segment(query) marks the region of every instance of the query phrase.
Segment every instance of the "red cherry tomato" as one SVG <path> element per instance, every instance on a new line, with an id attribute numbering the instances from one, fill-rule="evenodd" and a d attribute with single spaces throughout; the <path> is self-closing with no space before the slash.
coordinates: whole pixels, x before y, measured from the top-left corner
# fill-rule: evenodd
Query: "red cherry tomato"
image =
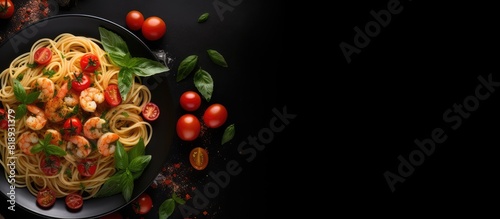
<path id="1" fill-rule="evenodd" d="M 211 128 L 217 128 L 223 125 L 227 119 L 228 115 L 227 109 L 221 104 L 216 103 L 211 105 L 205 110 L 203 117 L 203 120 L 206 125 Z"/>
<path id="2" fill-rule="evenodd" d="M 98 58 L 95 54 L 90 53 L 86 53 L 85 56 L 84 54 L 80 60 L 80 66 L 83 72 L 94 72 L 99 68 L 100 64 L 100 62 Z"/>
<path id="3" fill-rule="evenodd" d="M 138 214 L 146 214 L 152 209 L 153 205 L 151 197 L 146 193 L 142 193 L 139 197 L 132 202 L 132 207 L 135 213 Z"/>
<path id="4" fill-rule="evenodd" d="M 87 159 L 83 159 L 77 164 L 77 168 L 81 176 L 88 177 L 89 177 L 95 174 L 97 166 L 95 162 L 95 160 Z"/>
<path id="5" fill-rule="evenodd" d="M 35 62 L 39 65 L 44 65 L 48 64 L 51 60 L 52 56 L 52 52 L 49 48 L 45 47 L 41 47 L 36 50 L 34 54 L 34 58 Z"/>
<path id="6" fill-rule="evenodd" d="M 126 16 L 126 23 L 127 27 L 131 30 L 136 31 L 141 29 L 144 22 L 144 17 L 142 13 L 137 10 L 132 10 L 128 12 Z"/>
<path id="7" fill-rule="evenodd" d="M 43 208 L 49 208 L 53 206 L 56 200 L 56 196 L 55 192 L 48 187 L 44 187 L 46 188 L 39 190 L 36 199 L 36 201 L 39 206 Z"/>
<path id="8" fill-rule="evenodd" d="M 199 147 L 195 147 L 197 148 L 192 149 L 189 156 L 189 160 L 192 166 L 197 170 L 202 170 L 206 168 L 208 164 L 208 153 L 206 149 Z"/>
<path id="9" fill-rule="evenodd" d="M 114 107 L 120 105 L 122 101 L 122 98 L 120 94 L 118 86 L 115 84 L 109 84 L 107 88 L 105 89 L 104 94 L 106 102 L 112 107 Z"/>
<path id="10" fill-rule="evenodd" d="M 76 193 L 71 193 L 67 195 L 65 199 L 66 206 L 71 210 L 79 210 L 83 205 L 83 199 L 81 195 Z"/>
<path id="11" fill-rule="evenodd" d="M 183 93 L 180 98 L 180 105 L 184 110 L 189 111 L 194 111 L 198 109 L 200 107 L 201 103 L 201 98 L 199 94 L 197 92 L 193 91 L 187 91 Z"/>
<path id="12" fill-rule="evenodd" d="M 60 158 L 54 155 L 49 155 L 51 156 L 45 157 L 45 156 L 41 158 L 40 164 L 42 172 L 46 175 L 49 176 L 53 176 L 59 173 L 59 172 L 61 168 L 61 163 Z"/>
<path id="13" fill-rule="evenodd" d="M 201 128 L 201 125 L 197 117 L 192 114 L 185 114 L 178 119 L 176 127 L 177 135 L 178 133 L 179 138 L 185 141 L 192 141 L 196 139 L 199 136 Z"/>
<path id="14" fill-rule="evenodd" d="M 6 113 L 4 109 L 2 108 L 0 108 L 0 129 L 4 129 L 4 130 L 8 128 L 8 122 L 6 118 Z"/>
<path id="15" fill-rule="evenodd" d="M 0 3 L 0 19 L 8 19 L 12 17 L 15 11 L 15 7 L 12 1 L 10 0 L 1 0 Z"/>
<path id="16" fill-rule="evenodd" d="M 80 119 L 76 117 L 72 117 L 70 118 L 69 118 L 64 122 L 63 127 L 62 134 L 64 138 L 68 138 L 71 136 L 80 134 L 82 130 L 82 124 Z"/>
<path id="17" fill-rule="evenodd" d="M 142 26 L 142 33 L 144 37 L 148 40 L 152 41 L 157 40 L 163 37 L 166 31 L 166 24 L 163 19 L 157 16 L 151 16 L 144 20 L 144 22 Z"/>
<path id="18" fill-rule="evenodd" d="M 72 80 L 72 86 L 71 84 L 72 89 L 78 92 L 80 92 L 84 90 L 89 87 L 90 87 L 91 83 L 91 81 L 90 76 L 86 73 L 81 73 L 78 75 L 76 75 L 75 79 Z"/>
<path id="19" fill-rule="evenodd" d="M 148 102 L 144 108 L 143 107 L 142 113 L 143 117 L 147 120 L 149 121 L 153 121 L 157 119 L 158 118 L 160 114 L 160 110 L 158 106 L 155 104 L 151 102 L 149 104 Z"/>

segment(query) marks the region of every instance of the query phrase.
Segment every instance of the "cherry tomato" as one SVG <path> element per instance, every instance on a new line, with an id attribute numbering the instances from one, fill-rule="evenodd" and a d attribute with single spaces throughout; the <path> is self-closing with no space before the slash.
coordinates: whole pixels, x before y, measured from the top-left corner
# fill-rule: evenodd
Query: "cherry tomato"
<path id="1" fill-rule="evenodd" d="M 85 53 L 87 54 L 83 55 L 80 61 L 80 66 L 83 72 L 93 72 L 100 67 L 100 62 L 98 58 L 95 54 L 89 53 Z"/>
<path id="2" fill-rule="evenodd" d="M 48 64 L 51 60 L 52 56 L 52 52 L 49 48 L 45 47 L 41 47 L 37 49 L 34 54 L 34 58 L 35 62 L 39 65 L 44 65 Z"/>
<path id="3" fill-rule="evenodd" d="M 86 73 L 80 73 L 79 75 L 75 75 L 75 79 L 72 80 L 72 86 L 71 84 L 72 89 L 78 92 L 80 92 L 84 90 L 89 87 L 90 87 L 91 83 L 91 81 L 90 76 Z"/>
<path id="4" fill-rule="evenodd" d="M 199 121 L 197 117 L 192 114 L 185 114 L 179 118 L 177 122 L 176 129 L 179 138 L 185 141 L 192 141 L 196 139 L 199 135 L 201 128 L 201 126 Z"/>
<path id="5" fill-rule="evenodd" d="M 6 118 L 6 113 L 4 109 L 2 108 L 0 108 L 0 129 L 4 129 L 4 130 L 8 128 L 8 122 Z"/>
<path id="6" fill-rule="evenodd" d="M 158 118 L 160 114 L 160 110 L 158 106 L 155 104 L 151 102 L 149 103 L 145 104 L 147 105 L 142 109 L 142 114 L 145 119 L 149 121 L 153 121 L 157 119 Z"/>
<path id="7" fill-rule="evenodd" d="M 46 175 L 49 176 L 53 176 L 59 173 L 61 166 L 60 158 L 54 155 L 49 155 L 51 156 L 45 157 L 45 156 L 41 158 L 40 164 L 42 172 Z"/>
<path id="8" fill-rule="evenodd" d="M 56 196 L 55 192 L 48 187 L 46 187 L 38 191 L 37 197 L 36 200 L 38 205 L 43 208 L 49 208 L 53 206 L 56 200 Z"/>
<path id="9" fill-rule="evenodd" d="M 126 23 L 127 27 L 131 30 L 136 31 L 141 29 L 144 22 L 144 17 L 142 13 L 136 10 L 132 10 L 128 12 L 126 16 Z"/>
<path id="10" fill-rule="evenodd" d="M 71 136 L 80 134 L 82 130 L 82 124 L 80 119 L 76 117 L 73 117 L 69 118 L 64 122 L 63 127 L 62 133 L 64 137 L 64 138 L 68 138 Z"/>
<path id="11" fill-rule="evenodd" d="M 205 110 L 205 111 L 203 115 L 203 120 L 206 125 L 210 128 L 217 128 L 223 125 L 227 119 L 228 115 L 227 109 L 221 104 L 216 103 L 211 105 Z"/>
<path id="12" fill-rule="evenodd" d="M 151 16 L 144 20 L 144 22 L 142 26 L 142 33 L 144 37 L 148 40 L 152 41 L 160 39 L 165 34 L 166 30 L 166 24 L 163 19 L 157 16 Z"/>
<path id="13" fill-rule="evenodd" d="M 200 107 L 201 103 L 201 99 L 200 95 L 196 92 L 192 91 L 187 91 L 183 93 L 180 98 L 180 104 L 183 109 L 187 111 L 194 111 L 198 109 Z"/>
<path id="14" fill-rule="evenodd" d="M 15 11 L 15 8 L 13 2 L 10 0 L 0 0 L 0 19 L 8 19 L 12 17 Z"/>
<path id="15" fill-rule="evenodd" d="M 71 193 L 67 195 L 65 199 L 66 206 L 71 210 L 79 210 L 83 205 L 83 199 L 81 195 L 77 193 Z"/>
<path id="16" fill-rule="evenodd" d="M 138 214 L 146 214 L 152 209 L 153 205 L 151 197 L 146 193 L 142 193 L 139 197 L 132 202 L 132 207 L 135 213 Z"/>
<path id="17" fill-rule="evenodd" d="M 116 211 L 112 213 L 101 217 L 98 219 L 123 219 L 123 216 L 119 213 L 121 212 Z"/>
<path id="18" fill-rule="evenodd" d="M 195 147 L 197 148 L 192 149 L 190 153 L 189 158 L 191 165 L 197 170 L 202 170 L 206 168 L 208 164 L 208 153 L 206 149 L 199 147 Z"/>
<path id="19" fill-rule="evenodd" d="M 77 164 L 77 168 L 81 176 L 88 177 L 89 177 L 95 174 L 97 166 L 95 162 L 95 160 L 89 159 L 83 159 Z"/>
<path id="20" fill-rule="evenodd" d="M 113 107 L 117 106 L 121 104 L 122 100 L 119 90 L 118 86 L 115 84 L 109 84 L 107 88 L 105 89 L 104 94 L 106 102 L 112 107 Z"/>

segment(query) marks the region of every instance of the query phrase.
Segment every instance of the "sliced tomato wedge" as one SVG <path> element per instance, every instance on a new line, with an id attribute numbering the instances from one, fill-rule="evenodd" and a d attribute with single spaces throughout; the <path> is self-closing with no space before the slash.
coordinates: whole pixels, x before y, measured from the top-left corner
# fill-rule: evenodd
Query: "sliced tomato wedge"
<path id="1" fill-rule="evenodd" d="M 83 198 L 80 194 L 74 193 L 70 193 L 72 194 L 68 194 L 65 199 L 66 206 L 71 210 L 80 210 L 83 205 Z"/>
<path id="2" fill-rule="evenodd" d="M 44 65 L 48 64 L 51 60 L 52 56 L 52 52 L 49 48 L 45 47 L 41 47 L 36 50 L 34 54 L 34 58 L 35 62 L 39 65 Z"/>
<path id="3" fill-rule="evenodd" d="M 115 84 L 109 84 L 107 88 L 105 89 L 104 94 L 106 102 L 112 107 L 119 106 L 117 105 L 121 104 L 122 100 L 119 90 L 118 86 Z"/>
<path id="4" fill-rule="evenodd" d="M 160 113 L 160 111 L 159 107 L 155 104 L 151 102 L 146 104 L 142 111 L 142 114 L 145 119 L 149 121 L 153 121 L 155 120 L 159 117 Z"/>
<path id="5" fill-rule="evenodd" d="M 54 191 L 47 187 L 46 188 L 39 190 L 37 196 L 36 201 L 39 206 L 43 208 L 49 208 L 53 206 L 56 200 L 56 195 Z"/>

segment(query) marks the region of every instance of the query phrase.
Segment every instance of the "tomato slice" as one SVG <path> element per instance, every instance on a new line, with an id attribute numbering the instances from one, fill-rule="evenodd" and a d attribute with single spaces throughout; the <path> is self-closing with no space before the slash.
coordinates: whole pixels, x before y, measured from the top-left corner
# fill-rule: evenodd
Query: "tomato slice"
<path id="1" fill-rule="evenodd" d="M 107 88 L 105 89 L 104 94 L 106 102 L 112 107 L 119 106 L 117 105 L 121 104 L 122 100 L 119 90 L 118 86 L 115 84 L 109 84 Z"/>
<path id="2" fill-rule="evenodd" d="M 54 155 L 51 155 L 47 157 L 42 157 L 40 163 L 41 169 L 44 174 L 48 176 L 53 176 L 59 173 L 59 172 L 61 168 L 61 163 L 59 157 L 58 157 Z"/>
<path id="3" fill-rule="evenodd" d="M 39 206 L 43 208 L 49 208 L 53 206 L 56 200 L 56 196 L 55 192 L 48 187 L 44 187 L 46 188 L 39 190 L 37 196 L 36 201 Z"/>
<path id="4" fill-rule="evenodd" d="M 52 56 L 52 52 L 49 48 L 45 47 L 41 47 L 36 50 L 34 54 L 34 58 L 35 62 L 39 65 L 44 65 L 48 64 L 51 60 Z"/>
<path id="5" fill-rule="evenodd" d="M 80 174 L 81 175 L 85 177 L 89 177 L 95 174 L 97 166 L 95 162 L 95 160 L 88 159 L 84 159 L 78 163 L 77 168 Z"/>
<path id="6" fill-rule="evenodd" d="M 208 153 L 206 149 L 199 147 L 195 147 L 197 148 L 192 149 L 190 153 L 189 158 L 191 165 L 197 170 L 202 170 L 206 168 L 208 164 Z"/>
<path id="7" fill-rule="evenodd" d="M 66 206 L 71 210 L 80 210 L 83 205 L 83 198 L 80 194 L 74 193 L 70 193 L 72 194 L 68 194 L 65 199 Z"/>
<path id="8" fill-rule="evenodd" d="M 142 113 L 143 117 L 147 120 L 149 121 L 153 121 L 157 119 L 158 118 L 160 114 L 160 110 L 158 106 L 155 104 L 151 102 L 149 104 L 148 102 L 144 108 L 143 107 Z"/>

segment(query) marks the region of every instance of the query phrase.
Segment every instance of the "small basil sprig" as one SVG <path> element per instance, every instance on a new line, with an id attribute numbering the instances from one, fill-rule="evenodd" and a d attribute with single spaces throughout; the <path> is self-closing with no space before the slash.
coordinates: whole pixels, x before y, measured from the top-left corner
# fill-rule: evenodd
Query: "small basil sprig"
<path id="1" fill-rule="evenodd" d="M 232 125 L 227 126 L 223 134 L 222 140 L 221 141 L 221 145 L 223 145 L 233 139 L 233 138 L 235 134 L 235 128 L 234 124 L 230 124 Z"/>
<path id="2" fill-rule="evenodd" d="M 224 57 L 217 51 L 212 49 L 208 49 L 207 52 L 211 60 L 216 64 L 223 67 L 228 67 L 228 65 Z"/>
<path id="3" fill-rule="evenodd" d="M 194 77 L 194 84 L 195 86 L 202 95 L 208 103 L 211 99 L 213 93 L 214 83 L 214 82 L 210 74 L 206 71 L 200 68 L 195 74 Z"/>
<path id="4" fill-rule="evenodd" d="M 118 171 L 106 181 L 98 192 L 94 197 L 105 197 L 117 194 L 121 192 L 124 198 L 127 202 L 131 199 L 134 186 L 134 180 L 140 176 L 151 160 L 151 155 L 144 155 L 145 151 L 145 145 L 143 139 L 141 138 L 136 146 L 135 146 L 127 152 L 125 150 L 123 146 L 120 142 L 117 142 L 116 148 L 114 156 L 115 160 L 115 167 Z"/>
<path id="5" fill-rule="evenodd" d="M 206 21 L 209 17 L 209 13 L 204 13 L 200 15 L 198 19 L 198 23 L 202 23 Z"/>
<path id="6" fill-rule="evenodd" d="M 50 143 L 50 142 L 52 138 L 52 133 L 48 133 L 43 140 L 39 140 L 39 143 L 34 146 L 29 151 L 33 154 L 39 153 L 39 152 L 43 151 L 47 157 L 51 155 L 61 156 L 65 156 L 66 155 L 66 151 L 59 147 Z"/>
<path id="7" fill-rule="evenodd" d="M 113 32 L 99 26 L 100 37 L 102 45 L 113 63 L 119 66 L 120 70 L 118 76 L 118 85 L 121 97 L 125 99 L 132 86 L 135 76 L 146 77 L 169 71 L 168 67 L 157 61 L 139 57 L 132 57 L 128 49 L 126 42 L 119 36 Z"/>
<path id="8" fill-rule="evenodd" d="M 19 119 L 23 117 L 27 112 L 27 104 L 30 104 L 37 100 L 40 94 L 40 92 L 38 91 L 27 94 L 25 89 L 17 79 L 13 79 L 14 90 L 14 94 L 17 100 L 21 103 L 17 108 L 16 112 L 15 119 Z"/>
<path id="9" fill-rule="evenodd" d="M 172 196 L 172 198 L 167 199 L 160 205 L 159 210 L 159 219 L 166 219 L 173 214 L 173 213 L 175 209 L 176 203 L 181 205 L 185 204 L 185 200 L 184 200 L 175 194 L 177 193 L 173 193 Z"/>
<path id="10" fill-rule="evenodd" d="M 196 55 L 191 55 L 183 59 L 179 65 L 177 73 L 176 80 L 178 82 L 184 79 L 185 78 L 193 71 L 197 64 L 198 60 L 198 56 Z"/>

